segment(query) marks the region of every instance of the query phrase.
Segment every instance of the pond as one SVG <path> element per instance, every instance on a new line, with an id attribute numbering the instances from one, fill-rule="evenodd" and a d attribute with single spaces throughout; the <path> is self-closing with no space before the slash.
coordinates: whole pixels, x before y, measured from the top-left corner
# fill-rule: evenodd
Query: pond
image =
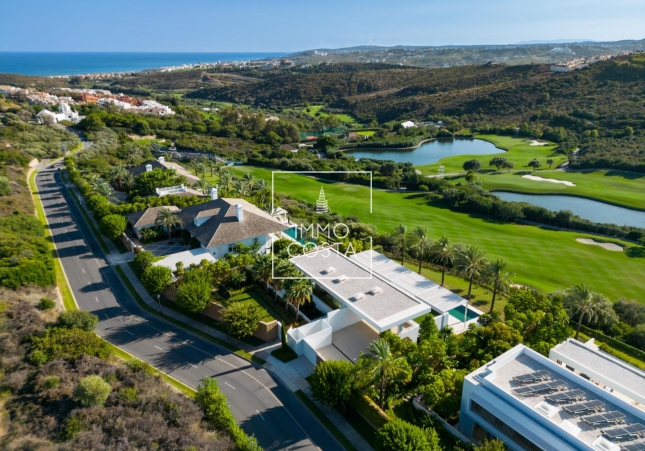
<path id="1" fill-rule="evenodd" d="M 505 192 L 495 192 L 493 193 L 505 201 L 520 202 L 525 202 L 542 207 L 555 212 L 562 210 L 569 210 L 582 218 L 598 223 L 609 223 L 645 228 L 645 211 L 639 211 L 613 205 L 589 199 L 563 195 L 547 195 L 525 194 Z"/>
<path id="2" fill-rule="evenodd" d="M 483 140 L 463 138 L 457 139 L 447 138 L 443 138 L 427 142 L 414 149 L 380 149 L 376 150 L 362 149 L 355 149 L 347 150 L 346 153 L 353 156 L 358 159 L 363 158 L 367 158 L 385 160 L 392 160 L 396 162 L 411 162 L 414 166 L 436 163 L 442 158 L 461 155 L 477 155 L 496 154 L 504 152 L 504 150 L 497 148 L 491 143 Z"/>

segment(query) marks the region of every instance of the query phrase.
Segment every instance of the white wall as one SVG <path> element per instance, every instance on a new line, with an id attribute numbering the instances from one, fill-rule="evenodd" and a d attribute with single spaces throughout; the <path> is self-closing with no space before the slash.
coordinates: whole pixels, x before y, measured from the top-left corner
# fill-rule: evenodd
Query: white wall
<path id="1" fill-rule="evenodd" d="M 312 300 L 314 303 L 317 309 L 324 314 L 333 311 L 334 309 L 328 305 L 318 297 L 314 294 L 312 294 Z"/>
<path id="2" fill-rule="evenodd" d="M 408 321 L 410 327 L 400 330 L 397 335 L 401 338 L 408 338 L 416 343 L 418 337 L 419 331 L 419 324 L 413 321 Z"/>
<path id="3" fill-rule="evenodd" d="M 347 309 L 341 309 L 335 310 L 327 314 L 329 324 L 334 331 L 339 330 L 361 321 L 361 318 L 350 309 L 346 308 Z"/>

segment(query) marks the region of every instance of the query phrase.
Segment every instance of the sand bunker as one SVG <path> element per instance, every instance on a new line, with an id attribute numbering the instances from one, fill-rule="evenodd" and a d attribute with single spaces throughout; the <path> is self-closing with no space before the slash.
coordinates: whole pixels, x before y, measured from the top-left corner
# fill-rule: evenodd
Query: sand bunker
<path id="1" fill-rule="evenodd" d="M 553 179 L 549 179 L 537 176 L 531 175 L 523 175 L 523 178 L 536 181 L 542 181 L 554 183 L 563 184 L 567 186 L 576 186 L 573 182 L 561 180 Z"/>
<path id="2" fill-rule="evenodd" d="M 546 142 L 540 142 L 536 140 L 532 140 L 531 142 L 530 140 L 530 145 L 533 146 L 544 146 L 549 144 Z"/>
<path id="3" fill-rule="evenodd" d="M 576 241 L 583 244 L 599 246 L 602 247 L 607 250 L 614 251 L 623 251 L 624 248 L 621 246 L 613 243 L 599 242 L 592 239 L 578 238 L 577 237 Z"/>

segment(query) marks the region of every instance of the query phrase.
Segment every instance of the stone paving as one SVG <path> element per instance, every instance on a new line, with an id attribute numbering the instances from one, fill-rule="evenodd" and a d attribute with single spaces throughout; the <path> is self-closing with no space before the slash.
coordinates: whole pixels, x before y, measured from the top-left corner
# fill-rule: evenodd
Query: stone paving
<path id="1" fill-rule="evenodd" d="M 176 253 L 184 251 L 190 248 L 186 245 L 185 245 L 175 238 L 169 243 L 165 240 L 143 245 L 144 250 L 152 253 L 156 256 L 165 256 Z"/>

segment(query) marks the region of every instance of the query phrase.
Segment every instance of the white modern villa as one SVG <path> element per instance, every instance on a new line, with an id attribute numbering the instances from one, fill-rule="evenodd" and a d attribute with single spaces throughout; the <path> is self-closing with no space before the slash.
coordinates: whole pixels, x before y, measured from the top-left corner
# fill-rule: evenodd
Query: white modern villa
<path id="1" fill-rule="evenodd" d="M 469 323 L 476 322 L 480 312 L 468 307 L 468 301 L 375 251 L 366 251 L 347 257 L 333 249 L 327 249 L 295 257 L 290 260 L 303 274 L 310 278 L 315 287 L 314 302 L 319 310 L 327 313 L 325 317 L 287 332 L 288 344 L 299 355 L 304 355 L 313 365 L 322 360 L 346 360 L 354 362 L 382 332 L 389 330 L 402 337 L 416 341 L 419 331 L 419 323 L 414 320 L 431 313 L 439 329 L 449 326 L 463 332 Z M 327 297 L 328 303 L 324 302 L 319 296 Z M 332 309 L 330 303 L 338 308 Z"/>
<path id="2" fill-rule="evenodd" d="M 515 451 L 645 451 L 645 373 L 601 351 L 592 342 L 582 343 L 569 339 L 552 349 L 548 358 L 522 345 L 518 345 L 467 376 L 464 381 L 459 426 L 461 433 L 478 441 L 492 437 L 503 440 L 508 449 Z"/>

